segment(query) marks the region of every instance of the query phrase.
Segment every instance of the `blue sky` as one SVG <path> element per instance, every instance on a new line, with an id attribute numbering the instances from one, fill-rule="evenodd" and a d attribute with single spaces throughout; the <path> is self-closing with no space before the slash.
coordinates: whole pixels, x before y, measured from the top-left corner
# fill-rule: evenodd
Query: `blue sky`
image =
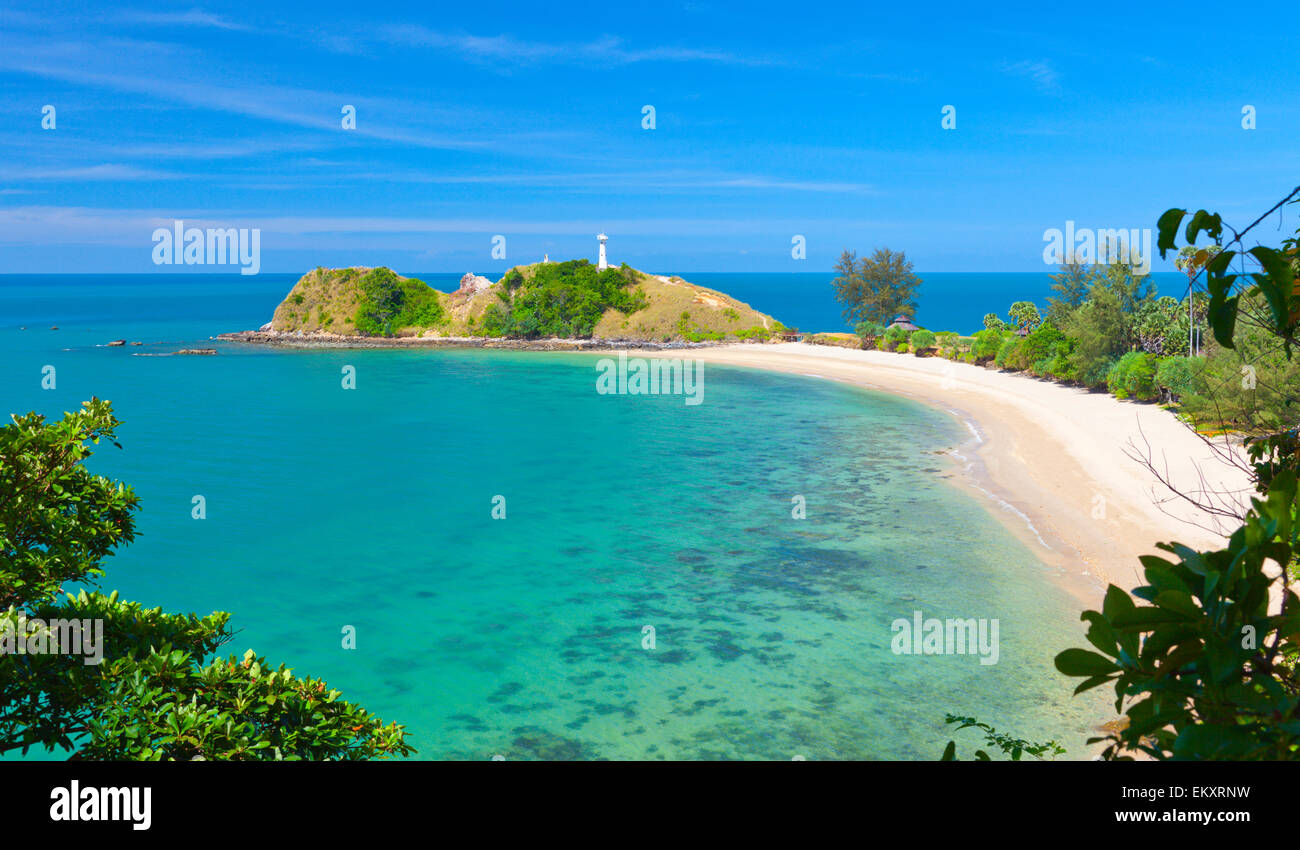
<path id="1" fill-rule="evenodd" d="M 260 227 L 262 272 L 300 272 L 317 265 L 388 265 L 400 271 L 472 271 L 495 276 L 514 263 L 595 255 L 595 232 L 608 232 L 611 259 L 656 272 L 827 270 L 843 248 L 905 250 L 919 271 L 1043 271 L 1043 231 L 1051 227 L 1141 228 L 1171 205 L 1206 206 L 1243 225 L 1300 182 L 1300 68 L 1290 3 L 1255 7 L 1184 4 L 727 4 L 702 2 L 358 5 L 354 3 L 91 6 L 56 2 L 8 3 L 0 22 L 0 272 L 178 271 L 151 263 L 152 231 L 179 218 L 198 226 Z M 356 130 L 340 127 L 344 104 L 357 107 Z M 943 106 L 956 106 L 956 130 L 941 129 Z M 790 257 L 795 234 L 806 237 L 807 259 Z M 1241 109 L 1255 106 L 1257 129 L 1243 130 Z M 496 234 L 507 237 L 504 261 L 489 254 Z M 45 104 L 56 107 L 56 129 L 40 127 Z M 655 107 L 655 129 L 641 127 L 645 105 Z"/>

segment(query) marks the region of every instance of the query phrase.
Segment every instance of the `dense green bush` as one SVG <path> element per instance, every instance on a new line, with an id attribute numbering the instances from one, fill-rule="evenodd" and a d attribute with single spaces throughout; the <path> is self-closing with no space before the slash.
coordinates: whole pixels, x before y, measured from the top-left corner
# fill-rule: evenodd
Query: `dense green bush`
<path id="1" fill-rule="evenodd" d="M 430 327 L 442 323 L 446 317 L 437 292 L 420 280 L 400 278 L 388 268 L 378 267 L 363 275 L 358 282 L 362 298 L 352 322 L 360 334 L 374 336 L 392 336 L 396 330 L 405 327 Z"/>
<path id="2" fill-rule="evenodd" d="M 911 334 L 909 343 L 912 350 L 918 352 L 923 349 L 931 348 L 935 345 L 936 337 L 934 333 L 925 329 L 919 329 Z"/>
<path id="3" fill-rule="evenodd" d="M 997 328 L 985 328 L 974 335 L 971 351 L 974 355 L 977 362 L 985 362 L 996 357 L 1002 345 L 1005 335 L 1003 331 Z"/>
<path id="4" fill-rule="evenodd" d="M 636 280 L 634 271 L 626 265 L 601 271 L 584 259 L 537 265 L 530 280 L 515 270 L 507 274 L 498 295 L 500 302 L 491 306 L 484 315 L 482 327 L 485 335 L 524 338 L 548 336 L 567 338 L 589 338 L 607 309 L 613 308 L 628 315 L 647 306 L 644 294 L 640 289 L 630 289 Z"/>
<path id="5" fill-rule="evenodd" d="M 857 323 L 854 330 L 856 335 L 860 337 L 864 348 L 874 348 L 877 340 L 881 338 L 885 332 L 885 326 L 877 322 L 868 320 Z"/>
<path id="6" fill-rule="evenodd" d="M 1035 373 L 1045 377 L 1049 377 L 1059 381 L 1068 382 L 1075 380 L 1069 357 L 1070 348 L 1068 341 L 1058 345 L 1055 354 L 1037 361 L 1034 367 Z"/>
<path id="7" fill-rule="evenodd" d="M 1051 363 L 1059 353 L 1068 355 L 1068 345 L 1064 334 L 1050 322 L 1043 322 L 1028 334 L 1020 339 L 1020 344 L 1009 357 L 1007 367 L 1032 372 L 1041 375 L 1049 374 L 1044 363 Z"/>
<path id="8" fill-rule="evenodd" d="M 1161 359 L 1156 372 L 1156 384 L 1165 390 L 1172 402 L 1190 396 L 1203 386 L 1200 373 L 1204 367 L 1204 358 L 1198 357 L 1173 356 Z"/>
<path id="9" fill-rule="evenodd" d="M 1015 355 L 1021 344 L 1021 339 L 1013 334 L 1004 337 L 994 357 L 994 365 L 1001 369 L 1013 368 L 1009 362 Z"/>
<path id="10" fill-rule="evenodd" d="M 1085 366 L 1072 361 L 1069 367 L 1070 372 L 1076 382 L 1086 387 L 1097 389 L 1107 388 L 1107 378 L 1111 369 L 1119 358 L 1106 358 L 1087 361 Z"/>
<path id="11" fill-rule="evenodd" d="M 1109 391 L 1118 398 L 1131 398 L 1142 401 L 1156 399 L 1159 394 L 1156 378 L 1158 358 L 1145 352 L 1134 351 L 1124 354 L 1109 370 L 1106 377 L 1106 384 Z"/>
<path id="12" fill-rule="evenodd" d="M 900 344 L 906 343 L 908 336 L 908 332 L 901 328 L 896 326 L 891 326 L 886 329 L 882 338 L 884 345 L 882 350 L 892 351 L 897 350 Z"/>
<path id="13" fill-rule="evenodd" d="M 957 353 L 961 338 L 957 333 L 949 331 L 937 331 L 935 334 L 935 345 L 938 347 L 940 356 L 951 358 Z"/>

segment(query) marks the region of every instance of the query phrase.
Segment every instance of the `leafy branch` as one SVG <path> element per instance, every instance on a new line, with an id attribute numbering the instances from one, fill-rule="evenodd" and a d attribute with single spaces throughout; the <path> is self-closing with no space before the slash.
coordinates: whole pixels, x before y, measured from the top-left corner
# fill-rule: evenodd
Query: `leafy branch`
<path id="1" fill-rule="evenodd" d="M 1019 761 L 1025 753 L 1040 760 L 1046 755 L 1049 759 L 1067 752 L 1055 739 L 1041 744 L 1032 742 L 999 732 L 992 726 L 970 717 L 947 714 L 944 721 L 948 724 L 958 724 L 956 732 L 972 727 L 984 732 L 985 742 L 988 746 L 997 749 L 1014 761 Z M 944 751 L 940 761 L 956 761 L 956 741 L 950 741 Z M 992 761 L 986 750 L 975 750 L 975 759 L 981 761 Z"/>

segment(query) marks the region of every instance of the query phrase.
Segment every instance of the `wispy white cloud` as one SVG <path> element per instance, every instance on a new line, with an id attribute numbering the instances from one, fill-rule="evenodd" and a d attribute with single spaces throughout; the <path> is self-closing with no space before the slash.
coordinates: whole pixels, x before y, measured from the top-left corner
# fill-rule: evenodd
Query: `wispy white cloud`
<path id="1" fill-rule="evenodd" d="M 239 142 L 197 143 L 188 142 L 146 143 L 127 143 L 112 145 L 111 150 L 118 155 L 157 158 L 208 160 L 235 159 L 270 154 L 300 152 L 318 150 L 323 146 L 319 143 L 299 140 L 273 140 L 264 142 Z"/>
<path id="2" fill-rule="evenodd" d="M 414 24 L 396 24 L 379 27 L 375 33 L 380 39 L 405 47 L 422 47 L 450 51 L 464 58 L 476 61 L 520 65 L 545 63 L 623 65 L 648 62 L 701 62 L 743 65 L 763 65 L 780 64 L 773 58 L 718 49 L 667 45 L 643 47 L 629 45 L 622 39 L 608 34 L 587 42 L 549 42 L 524 40 L 505 34 L 487 36 L 445 32 Z"/>
<path id="3" fill-rule="evenodd" d="M 158 12 L 134 10 L 119 10 L 111 15 L 109 19 L 123 23 L 163 26 L 208 28 L 235 31 L 249 31 L 251 27 L 231 21 L 219 15 L 196 8 L 180 12 Z"/>
<path id="4" fill-rule="evenodd" d="M 777 189 L 810 192 L 865 194 L 876 194 L 877 190 L 869 184 L 838 181 L 797 180 L 769 177 L 751 177 L 721 179 L 714 182 L 706 182 L 702 185 L 726 188 Z"/>
<path id="5" fill-rule="evenodd" d="M 1011 75 L 1028 79 L 1032 82 L 1042 91 L 1050 93 L 1059 92 L 1059 74 L 1050 64 L 1044 61 L 1034 61 L 1024 60 L 1016 63 L 1003 63 L 1000 70 Z"/>
<path id="6" fill-rule="evenodd" d="M 149 74 L 120 69 L 123 63 L 117 56 L 107 55 L 88 43 L 52 42 L 31 43 L 14 39 L 0 39 L 0 71 L 16 72 L 64 82 L 141 95 L 163 101 L 261 119 L 297 127 L 340 133 L 340 105 L 358 102 L 344 94 L 274 85 L 239 86 L 190 80 L 176 74 Z M 483 140 L 372 121 L 359 120 L 356 129 L 347 132 L 360 137 L 431 149 L 470 150 L 487 146 Z M 147 51 L 149 44 L 140 44 L 138 50 Z"/>
<path id="7" fill-rule="evenodd" d="M 657 192 L 678 190 L 697 191 L 703 189 L 759 190 L 776 189 L 815 193 L 878 194 L 876 188 L 869 184 L 843 181 L 828 181 L 750 174 L 739 174 L 702 170 L 673 170 L 655 172 L 639 171 L 617 172 L 613 171 L 549 173 L 449 174 L 410 171 L 360 172 L 345 172 L 332 175 L 336 181 L 353 181 L 461 185 L 490 184 L 565 189 L 606 189 L 615 184 L 623 191 Z"/>
<path id="8" fill-rule="evenodd" d="M 52 180 L 87 181 L 130 181 L 176 179 L 190 176 L 175 173 L 137 167 L 132 165 L 119 163 L 105 163 L 97 165 L 50 169 L 0 169 L 0 179 L 18 182 Z"/>

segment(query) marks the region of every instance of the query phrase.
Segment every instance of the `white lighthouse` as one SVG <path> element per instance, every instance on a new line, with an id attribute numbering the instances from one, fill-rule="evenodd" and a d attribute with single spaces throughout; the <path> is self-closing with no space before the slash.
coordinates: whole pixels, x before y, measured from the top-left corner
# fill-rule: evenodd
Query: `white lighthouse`
<path id="1" fill-rule="evenodd" d="M 604 233 L 599 233 L 597 237 L 599 243 L 598 264 L 598 270 L 605 270 L 608 266 L 606 254 L 606 245 L 608 238 Z"/>

